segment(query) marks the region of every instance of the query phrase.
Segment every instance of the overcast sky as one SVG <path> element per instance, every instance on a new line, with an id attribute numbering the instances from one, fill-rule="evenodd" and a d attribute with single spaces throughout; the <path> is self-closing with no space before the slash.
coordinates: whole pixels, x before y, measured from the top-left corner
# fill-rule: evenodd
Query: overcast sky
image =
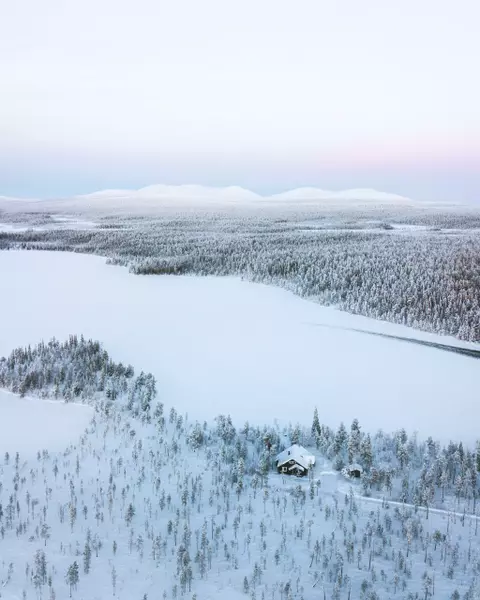
<path id="1" fill-rule="evenodd" d="M 480 84 L 478 76 L 480 51 L 480 0 L 169 0 L 0 0 L 0 194 L 56 196 L 107 188 L 137 187 L 155 183 L 199 183 L 211 185 L 239 185 L 266 193 L 303 185 L 331 188 L 371 187 L 427 199 L 480 200 Z"/>

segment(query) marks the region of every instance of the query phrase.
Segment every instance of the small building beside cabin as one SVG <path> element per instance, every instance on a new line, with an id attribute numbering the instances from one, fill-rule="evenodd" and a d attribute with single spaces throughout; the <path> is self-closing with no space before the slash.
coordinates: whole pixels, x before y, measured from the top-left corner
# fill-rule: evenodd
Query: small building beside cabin
<path id="1" fill-rule="evenodd" d="M 347 478 L 353 479 L 354 478 L 360 478 L 363 474 L 363 470 L 362 466 L 357 463 L 355 463 L 347 466 L 342 469 L 342 474 Z"/>
<path id="2" fill-rule="evenodd" d="M 277 455 L 276 460 L 276 465 L 278 473 L 299 476 L 306 476 L 315 463 L 315 456 L 309 453 L 306 449 L 299 445 L 294 444 Z"/>

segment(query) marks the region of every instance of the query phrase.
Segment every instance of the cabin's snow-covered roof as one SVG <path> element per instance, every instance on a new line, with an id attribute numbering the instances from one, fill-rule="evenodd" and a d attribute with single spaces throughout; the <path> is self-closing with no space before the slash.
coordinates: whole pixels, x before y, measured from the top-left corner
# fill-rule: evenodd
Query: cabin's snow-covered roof
<path id="1" fill-rule="evenodd" d="M 296 461 L 300 465 L 307 469 L 315 464 L 315 456 L 310 453 L 303 447 L 294 443 L 293 445 L 283 451 L 276 456 L 277 465 L 280 465 L 292 459 Z"/>
<path id="2" fill-rule="evenodd" d="M 349 465 L 347 467 L 349 471 L 353 471 L 357 470 L 361 472 L 363 472 L 363 467 L 359 464 L 357 463 L 353 463 Z"/>

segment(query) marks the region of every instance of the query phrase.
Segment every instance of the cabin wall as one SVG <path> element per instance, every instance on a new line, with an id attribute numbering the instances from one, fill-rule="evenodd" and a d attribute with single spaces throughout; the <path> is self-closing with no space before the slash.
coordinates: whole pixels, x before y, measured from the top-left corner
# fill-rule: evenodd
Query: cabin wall
<path id="1" fill-rule="evenodd" d="M 303 477 L 308 475 L 308 469 L 302 469 L 301 465 L 299 465 L 295 460 L 291 460 L 286 463 L 280 464 L 282 465 L 277 465 L 277 473 L 284 475 L 294 475 L 298 477 Z M 301 472 L 299 473 L 295 472 L 295 466 L 299 467 Z"/>

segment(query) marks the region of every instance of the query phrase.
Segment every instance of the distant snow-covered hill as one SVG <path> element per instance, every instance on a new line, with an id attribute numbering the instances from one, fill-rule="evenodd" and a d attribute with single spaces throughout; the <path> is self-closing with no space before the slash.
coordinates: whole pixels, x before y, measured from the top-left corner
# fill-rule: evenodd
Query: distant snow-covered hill
<path id="1" fill-rule="evenodd" d="M 238 186 L 218 187 L 212 187 L 197 185 L 181 185 L 177 186 L 163 185 L 154 185 L 142 188 L 134 194 L 139 197 L 178 198 L 214 199 L 223 200 L 237 200 L 254 201 L 262 199 L 260 195 L 247 189 Z"/>
<path id="2" fill-rule="evenodd" d="M 203 200 L 258 200 L 262 197 L 250 191 L 237 186 L 223 187 L 211 187 L 196 185 L 180 185 L 176 186 L 159 184 L 149 186 L 135 190 L 121 189 L 107 190 L 103 190 L 89 194 L 76 196 L 73 198 L 81 200 L 96 200 L 101 201 L 107 199 L 117 199 L 124 198 L 133 200 L 140 199 L 149 199 L 154 200 L 169 199 L 182 200 L 186 199 Z"/>
<path id="3" fill-rule="evenodd" d="M 160 200 L 164 199 L 175 200 L 193 200 L 243 202 L 310 201 L 314 200 L 321 201 L 329 200 L 334 201 L 362 201 L 411 203 L 411 200 L 402 196 L 370 189 L 347 190 L 341 191 L 330 191 L 312 187 L 298 188 L 277 194 L 263 196 L 252 191 L 238 186 L 218 187 L 213 187 L 198 185 L 160 185 L 147 186 L 138 190 L 104 190 L 85 195 L 75 196 L 75 199 L 93 200 L 118 199 L 122 198 L 134 200 L 143 199 Z"/>
<path id="4" fill-rule="evenodd" d="M 346 201 L 361 201 L 413 203 L 411 199 L 395 194 L 386 192 L 378 191 L 374 189 L 354 189 L 339 191 L 331 191 L 313 187 L 303 187 L 270 196 L 268 199 L 273 200 L 323 200 Z"/>
<path id="5" fill-rule="evenodd" d="M 426 202 L 414 200 L 397 194 L 365 188 L 334 191 L 313 187 L 302 187 L 270 195 L 262 195 L 239 186 L 216 187 L 199 185 L 169 185 L 159 184 L 136 189 L 106 189 L 86 194 L 40 200 L 23 199 L 0 196 L 0 209 L 12 212 L 22 211 L 100 213 L 110 212 L 136 214 L 153 214 L 163 210 L 242 209 L 252 210 L 279 209 L 284 210 L 309 209 L 330 210 L 390 208 L 397 209 L 432 208 L 437 206 L 445 208 L 460 206 L 454 202 Z"/>

